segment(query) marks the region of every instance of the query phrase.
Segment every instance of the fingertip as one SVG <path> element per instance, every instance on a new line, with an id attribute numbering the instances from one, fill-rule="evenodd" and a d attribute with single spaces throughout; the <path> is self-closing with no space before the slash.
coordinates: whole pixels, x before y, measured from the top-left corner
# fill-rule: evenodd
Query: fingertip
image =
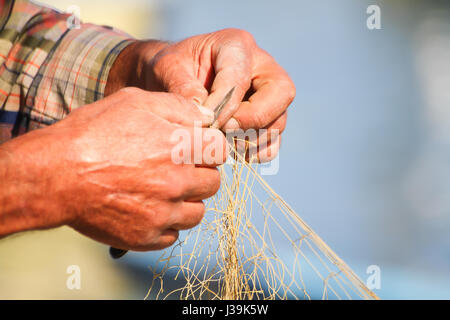
<path id="1" fill-rule="evenodd" d="M 208 92 L 206 89 L 199 81 L 195 80 L 191 80 L 190 84 L 184 86 L 184 90 L 183 90 L 179 93 L 186 98 L 191 100 L 198 104 L 202 105 L 207 98 L 208 96 Z"/>
<path id="2" fill-rule="evenodd" d="M 202 122 L 203 126 L 210 126 L 214 121 L 215 115 L 214 117 L 214 112 L 211 110 L 210 109 L 198 104 L 196 104 L 196 105 L 202 116 Z"/>
<path id="3" fill-rule="evenodd" d="M 226 130 L 236 130 L 240 128 L 240 125 L 238 121 L 233 117 L 232 117 L 224 124 L 223 129 Z"/>
<path id="4" fill-rule="evenodd" d="M 226 162 L 229 152 L 229 148 L 227 140 L 224 134 L 220 130 L 213 128 L 208 128 L 203 130 L 203 140 L 202 157 L 202 161 L 201 165 L 213 167 L 219 166 Z"/>
<path id="5" fill-rule="evenodd" d="M 227 123 L 230 120 L 240 107 L 242 98 L 243 95 L 239 91 L 239 89 L 234 90 L 234 92 L 229 102 L 224 106 L 219 115 L 216 122 L 213 125 L 214 128 L 223 128 L 223 125 Z M 221 91 L 217 91 L 212 93 L 205 102 L 205 106 L 210 109 L 214 110 L 223 100 L 230 91 L 228 90 Z"/>
<path id="6" fill-rule="evenodd" d="M 258 162 L 263 163 L 269 162 L 275 159 L 278 155 L 280 149 L 281 143 L 281 136 L 278 136 L 275 142 L 274 142 L 267 146 L 262 150 L 259 151 L 257 155 Z"/>
<path id="7" fill-rule="evenodd" d="M 200 98 L 196 97 L 192 97 L 193 102 L 197 105 L 201 105 L 201 103 L 202 103 Z"/>
<path id="8" fill-rule="evenodd" d="M 178 94 L 187 99 L 195 102 L 202 105 L 208 96 L 208 92 L 206 88 L 202 84 L 199 80 L 194 77 L 191 73 L 184 70 L 179 70 L 179 74 L 170 78 L 165 85 L 166 88 L 169 92 Z"/>

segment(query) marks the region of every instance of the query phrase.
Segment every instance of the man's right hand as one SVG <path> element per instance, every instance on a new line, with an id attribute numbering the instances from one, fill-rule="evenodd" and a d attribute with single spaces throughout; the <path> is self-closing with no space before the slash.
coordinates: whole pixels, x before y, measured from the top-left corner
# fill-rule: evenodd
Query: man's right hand
<path id="1" fill-rule="evenodd" d="M 199 164 L 175 164 L 172 160 L 172 149 L 178 142 L 170 138 L 175 129 L 183 129 L 194 137 L 194 121 L 202 120 L 203 126 L 208 126 L 212 120 L 211 114 L 202 113 L 193 103 L 173 94 L 148 92 L 134 88 L 122 89 L 108 97 L 75 110 L 65 119 L 49 127 L 33 131 L 0 146 L 0 237 L 26 230 L 43 229 L 67 225 L 94 239 L 118 248 L 142 251 L 165 248 L 175 242 L 178 236 L 178 231 L 194 227 L 201 221 L 205 209 L 202 200 L 214 195 L 220 186 L 220 175 L 215 167 L 226 160 L 226 139 L 219 130 L 204 128 L 200 129 L 204 147 L 212 140 L 222 142 L 223 154 L 218 161 L 211 164 L 209 160 Z"/>

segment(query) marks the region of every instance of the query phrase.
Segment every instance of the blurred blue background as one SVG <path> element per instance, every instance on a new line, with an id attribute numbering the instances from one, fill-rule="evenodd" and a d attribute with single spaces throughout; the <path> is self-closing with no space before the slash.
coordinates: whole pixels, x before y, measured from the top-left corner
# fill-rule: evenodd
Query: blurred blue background
<path id="1" fill-rule="evenodd" d="M 162 23 L 158 36 L 163 39 L 175 40 L 228 27 L 242 28 L 251 32 L 260 46 L 269 52 L 289 72 L 297 87 L 297 97 L 289 110 L 289 118 L 280 153 L 280 170 L 277 175 L 265 177 L 271 185 L 358 274 L 363 280 L 367 278 L 366 267 L 375 264 L 381 268 L 381 289 L 374 291 L 382 298 L 450 298 L 449 210 L 450 206 L 450 141 L 448 133 L 450 129 L 450 7 L 448 1 L 243 1 L 206 1 L 158 1 Z M 366 8 L 375 3 L 381 8 L 381 30 L 368 30 Z"/>
<path id="2" fill-rule="evenodd" d="M 133 0 L 128 2 L 110 1 L 102 14 L 89 9 L 89 1 L 80 1 L 82 21 L 112 24 L 136 36 L 176 41 L 192 35 L 209 32 L 228 27 L 242 28 L 251 32 L 260 46 L 273 55 L 292 77 L 297 87 L 297 96 L 290 109 L 287 129 L 283 135 L 279 174 L 265 177 L 269 183 L 364 281 L 370 276 L 366 272 L 368 265 L 378 265 L 381 270 L 381 289 L 373 291 L 382 298 L 393 299 L 450 299 L 450 3 L 446 1 L 367 1 L 363 0 L 277 1 L 248 0 L 244 1 L 178 0 Z M 133 286 L 122 297 L 143 298 L 152 279 L 147 267 L 153 253 L 132 253 L 116 264 L 135 282 Z M 381 10 L 381 30 L 369 30 L 366 25 L 368 5 L 377 4 Z M 46 1 L 62 9 L 78 1 Z M 122 14 L 115 18 L 107 12 L 115 8 Z M 99 259 L 109 259 L 106 254 Z"/>

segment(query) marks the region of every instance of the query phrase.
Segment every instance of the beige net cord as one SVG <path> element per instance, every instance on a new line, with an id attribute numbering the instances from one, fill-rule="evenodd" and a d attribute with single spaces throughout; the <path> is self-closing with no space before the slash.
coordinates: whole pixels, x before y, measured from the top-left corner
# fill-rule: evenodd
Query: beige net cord
<path id="1" fill-rule="evenodd" d="M 208 200 L 206 214 L 200 225 L 181 235 L 178 243 L 164 251 L 158 261 L 150 268 L 153 273 L 153 279 L 146 299 L 379 299 L 355 274 L 273 189 L 266 183 L 258 172 L 258 165 L 246 162 L 241 156 L 235 153 L 233 162 L 220 167 L 222 182 L 219 192 L 212 198 Z"/>

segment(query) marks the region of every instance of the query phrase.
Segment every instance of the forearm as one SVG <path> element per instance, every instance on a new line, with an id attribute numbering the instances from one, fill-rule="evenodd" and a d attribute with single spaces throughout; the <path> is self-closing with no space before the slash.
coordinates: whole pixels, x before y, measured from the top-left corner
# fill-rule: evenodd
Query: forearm
<path id="1" fill-rule="evenodd" d="M 59 226 L 70 220 L 68 212 L 60 210 L 60 204 L 64 197 L 61 186 L 65 178 L 63 170 L 60 175 L 54 174 L 60 169 L 48 155 L 59 153 L 63 150 L 54 150 L 60 147 L 56 143 L 48 145 L 48 142 L 56 140 L 54 134 L 43 129 L 32 132 L 0 145 L 0 238 L 7 236 L 14 233 L 28 230 L 45 229 Z"/>

